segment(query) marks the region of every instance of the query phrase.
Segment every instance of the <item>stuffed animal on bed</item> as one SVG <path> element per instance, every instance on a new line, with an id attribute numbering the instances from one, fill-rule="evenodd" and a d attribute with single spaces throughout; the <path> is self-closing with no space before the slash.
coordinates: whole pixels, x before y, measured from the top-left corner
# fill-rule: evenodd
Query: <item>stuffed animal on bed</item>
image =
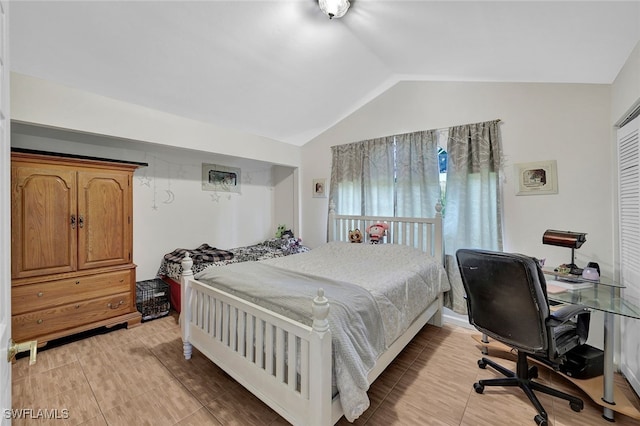
<path id="1" fill-rule="evenodd" d="M 358 229 L 354 229 L 356 230 L 349 230 L 349 241 L 352 243 L 362 243 L 362 234 L 360 230 Z"/>
<path id="2" fill-rule="evenodd" d="M 281 247 L 284 253 L 288 255 L 308 251 L 307 247 L 302 246 L 302 238 L 297 238 L 293 237 L 282 238 L 283 243 Z"/>
<path id="3" fill-rule="evenodd" d="M 375 244 L 382 242 L 383 238 L 386 234 L 387 229 L 389 228 L 388 224 L 384 223 L 377 223 L 366 227 L 366 231 L 368 235 L 370 243 Z"/>
<path id="4" fill-rule="evenodd" d="M 278 225 L 278 226 L 275 234 L 276 238 L 282 238 L 283 234 L 284 233 L 286 229 L 286 225 L 282 224 Z"/>
<path id="5" fill-rule="evenodd" d="M 286 239 L 294 239 L 295 237 L 293 233 L 290 229 L 288 229 L 283 231 L 281 237 L 279 238 Z"/>

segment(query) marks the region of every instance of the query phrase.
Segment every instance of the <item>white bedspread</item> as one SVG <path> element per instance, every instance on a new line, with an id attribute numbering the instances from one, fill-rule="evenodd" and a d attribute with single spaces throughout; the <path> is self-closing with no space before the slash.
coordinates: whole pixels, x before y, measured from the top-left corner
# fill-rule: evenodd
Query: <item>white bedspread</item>
<path id="1" fill-rule="evenodd" d="M 355 284 L 366 289 L 374 296 L 380 309 L 385 330 L 385 339 L 387 347 L 395 341 L 408 327 L 419 314 L 442 292 L 450 290 L 450 285 L 445 271 L 441 263 L 437 260 L 416 249 L 407 246 L 388 244 L 373 244 L 338 242 L 330 242 L 313 249 L 309 252 L 287 257 L 264 260 L 264 263 L 290 270 Z"/>

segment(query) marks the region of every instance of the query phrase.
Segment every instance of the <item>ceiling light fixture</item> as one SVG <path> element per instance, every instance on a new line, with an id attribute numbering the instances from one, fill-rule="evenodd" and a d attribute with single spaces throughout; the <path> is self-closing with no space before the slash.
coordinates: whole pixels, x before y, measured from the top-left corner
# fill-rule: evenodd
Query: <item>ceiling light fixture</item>
<path id="1" fill-rule="evenodd" d="M 319 0 L 319 6 L 322 11 L 327 15 L 328 15 L 330 19 L 334 18 L 339 18 L 345 15 L 351 3 L 347 0 Z"/>

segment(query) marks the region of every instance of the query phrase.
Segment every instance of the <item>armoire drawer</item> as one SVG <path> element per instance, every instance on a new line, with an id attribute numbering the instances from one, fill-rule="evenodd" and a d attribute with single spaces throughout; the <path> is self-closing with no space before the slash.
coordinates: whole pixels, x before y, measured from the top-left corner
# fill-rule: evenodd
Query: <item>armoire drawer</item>
<path id="1" fill-rule="evenodd" d="M 74 327 L 99 321 L 134 311 L 135 307 L 132 302 L 130 293 L 126 292 L 115 295 L 69 304 L 19 315 L 12 315 L 12 338 L 17 341 L 29 340 L 35 337 Z"/>
<path id="2" fill-rule="evenodd" d="M 132 269 L 119 271 L 60 280 L 12 287 L 12 314 L 16 315 L 95 298 L 129 291 L 133 288 L 135 277 Z"/>

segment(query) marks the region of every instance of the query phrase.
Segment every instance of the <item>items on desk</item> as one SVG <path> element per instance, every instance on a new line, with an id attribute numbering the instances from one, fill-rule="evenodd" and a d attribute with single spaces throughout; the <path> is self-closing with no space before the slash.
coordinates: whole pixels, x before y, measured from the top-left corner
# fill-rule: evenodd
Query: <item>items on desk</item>
<path id="1" fill-rule="evenodd" d="M 586 267 L 595 268 L 598 274 L 600 274 L 601 273 L 599 265 L 597 262 L 589 262 Z"/>
<path id="2" fill-rule="evenodd" d="M 582 276 L 582 278 L 595 281 L 599 280 L 600 276 L 597 268 L 588 266 L 583 269 Z"/>
<path id="3" fill-rule="evenodd" d="M 586 233 L 582 233 L 569 231 L 562 231 L 547 229 L 543 235 L 542 240 L 543 244 L 571 248 L 571 263 L 566 265 L 569 269 L 568 273 L 575 275 L 582 275 L 583 270 L 576 265 L 574 260 L 575 258 L 575 250 L 581 247 L 584 242 L 586 242 Z"/>

